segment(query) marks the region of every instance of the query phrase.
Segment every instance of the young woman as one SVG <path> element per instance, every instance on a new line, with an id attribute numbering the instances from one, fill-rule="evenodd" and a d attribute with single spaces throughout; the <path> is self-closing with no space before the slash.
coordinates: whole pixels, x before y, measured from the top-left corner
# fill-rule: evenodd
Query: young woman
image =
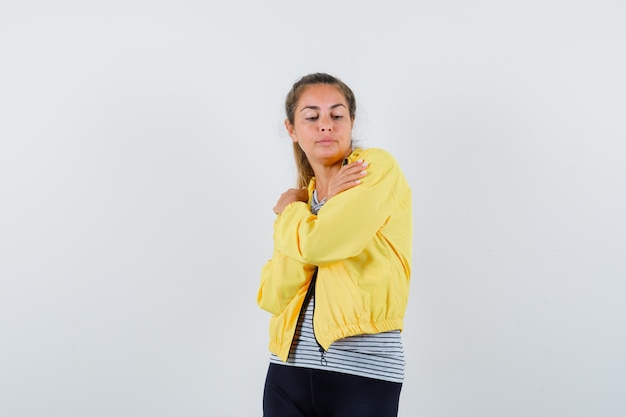
<path id="1" fill-rule="evenodd" d="M 355 118 L 356 102 L 353 92 L 340 80 L 327 74 L 318 73 L 305 76 L 294 84 L 286 99 L 286 128 L 292 140 L 298 172 L 297 187 L 282 194 L 275 205 L 274 248 L 272 257 L 262 269 L 258 305 L 272 314 L 270 322 L 270 363 L 265 385 L 263 404 L 264 417 L 339 416 L 378 417 L 397 416 L 399 398 L 404 376 L 404 357 L 400 333 L 408 297 L 411 260 L 412 230 L 411 191 L 397 163 L 389 153 L 381 149 L 353 149 L 352 130 Z"/>

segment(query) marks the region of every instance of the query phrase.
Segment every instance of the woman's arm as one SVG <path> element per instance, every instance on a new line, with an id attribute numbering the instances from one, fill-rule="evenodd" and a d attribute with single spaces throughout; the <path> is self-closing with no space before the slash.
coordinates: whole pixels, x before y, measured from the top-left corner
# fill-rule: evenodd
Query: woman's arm
<path id="1" fill-rule="evenodd" d="M 308 285 L 312 277 L 316 267 L 312 265 L 303 264 L 275 250 L 274 251 L 272 257 L 263 267 L 261 273 L 261 282 L 257 297 L 257 303 L 263 309 L 275 315 L 280 315 L 303 287 Z"/>
<path id="2" fill-rule="evenodd" d="M 386 151 L 379 149 L 370 149 L 363 152 L 359 157 L 368 163 L 367 174 L 362 180 L 360 185 L 342 192 L 328 200 L 317 216 L 311 213 L 305 202 L 295 202 L 286 206 L 274 223 L 274 241 L 276 250 L 292 259 L 305 264 L 311 264 L 320 266 L 358 255 L 371 240 L 378 230 L 385 224 L 398 202 L 398 192 L 403 192 L 408 186 L 400 169 L 394 158 Z"/>

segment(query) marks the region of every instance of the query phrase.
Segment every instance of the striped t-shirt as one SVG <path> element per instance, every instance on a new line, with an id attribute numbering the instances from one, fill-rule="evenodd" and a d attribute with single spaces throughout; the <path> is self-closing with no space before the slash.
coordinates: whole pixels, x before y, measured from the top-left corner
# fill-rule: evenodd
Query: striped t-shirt
<path id="1" fill-rule="evenodd" d="M 345 373 L 393 382 L 402 383 L 404 378 L 404 355 L 400 332 L 399 330 L 374 334 L 357 335 L 341 339 L 333 342 L 327 351 L 323 350 L 315 339 L 313 328 L 313 317 L 315 302 L 315 296 L 313 292 L 303 307 L 303 311 L 299 319 L 287 362 L 281 361 L 275 354 L 271 353 L 270 362 L 272 363 L 290 366 L 305 367 Z M 318 202 L 314 191 L 311 207 L 313 214 L 317 213 L 325 201 Z"/>

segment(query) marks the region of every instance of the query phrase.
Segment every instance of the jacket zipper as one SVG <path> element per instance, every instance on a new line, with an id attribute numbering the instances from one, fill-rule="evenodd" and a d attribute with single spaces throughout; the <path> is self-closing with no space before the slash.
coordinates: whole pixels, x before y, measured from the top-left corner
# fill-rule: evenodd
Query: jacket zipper
<path id="1" fill-rule="evenodd" d="M 305 311 L 306 306 L 310 300 L 315 290 L 315 285 L 316 287 L 318 269 L 316 268 L 313 275 L 311 282 L 306 294 L 305 293 L 305 298 L 298 317 L 298 322 L 300 322 Z M 313 323 L 315 312 L 315 299 L 313 299 L 313 314 L 312 323 L 313 335 L 316 342 L 319 348 L 319 351 L 321 355 L 320 362 L 321 366 L 327 366 L 327 362 L 325 358 L 325 354 L 326 352 L 317 339 L 314 328 Z"/>
<path id="2" fill-rule="evenodd" d="M 323 366 L 327 366 L 327 361 L 325 358 L 325 354 L 326 352 L 317 339 L 315 332 L 313 322 L 314 324 L 315 306 L 316 300 L 314 297 L 313 302 L 313 312 L 312 323 L 313 335 L 315 340 L 318 345 L 320 354 L 321 355 L 320 360 L 320 364 Z M 317 283 L 315 281 L 313 284 Z"/>
<path id="3" fill-rule="evenodd" d="M 314 298 L 313 301 L 313 308 L 312 323 L 313 335 L 316 342 L 319 348 L 320 356 L 321 354 L 320 360 L 320 364 L 323 366 L 327 366 L 327 360 L 325 359 L 325 355 L 326 351 L 325 350 L 319 342 L 315 334 L 314 323 L 315 310 L 316 298 Z M 311 285 L 312 288 L 313 286 L 313 291 L 315 290 L 317 279 L 317 268 L 316 268 Z"/>

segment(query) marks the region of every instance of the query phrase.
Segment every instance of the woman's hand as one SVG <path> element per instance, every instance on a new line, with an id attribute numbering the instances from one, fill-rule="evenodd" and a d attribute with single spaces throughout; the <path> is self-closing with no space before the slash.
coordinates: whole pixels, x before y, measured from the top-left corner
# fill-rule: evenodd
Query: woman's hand
<path id="1" fill-rule="evenodd" d="M 327 201 L 334 196 L 346 190 L 354 187 L 360 184 L 363 177 L 367 174 L 366 169 L 368 164 L 362 160 L 359 160 L 341 167 L 339 171 L 329 182 L 327 193 L 325 197 Z M 297 201 L 308 202 L 308 192 L 307 188 L 295 189 L 291 188 L 282 194 L 273 209 L 276 214 L 282 213 L 285 207 L 290 204 Z"/>
<path id="2" fill-rule="evenodd" d="M 340 171 L 330 180 L 327 191 L 326 200 L 328 200 L 334 196 L 346 190 L 354 187 L 361 183 L 361 179 L 366 175 L 365 169 L 367 168 L 368 164 L 362 160 L 358 160 L 356 161 L 341 167 Z"/>
<path id="3" fill-rule="evenodd" d="M 280 214 L 284 209 L 287 205 L 297 201 L 308 202 L 308 192 L 307 188 L 293 189 L 289 189 L 281 195 L 275 206 L 273 210 L 276 214 Z"/>

